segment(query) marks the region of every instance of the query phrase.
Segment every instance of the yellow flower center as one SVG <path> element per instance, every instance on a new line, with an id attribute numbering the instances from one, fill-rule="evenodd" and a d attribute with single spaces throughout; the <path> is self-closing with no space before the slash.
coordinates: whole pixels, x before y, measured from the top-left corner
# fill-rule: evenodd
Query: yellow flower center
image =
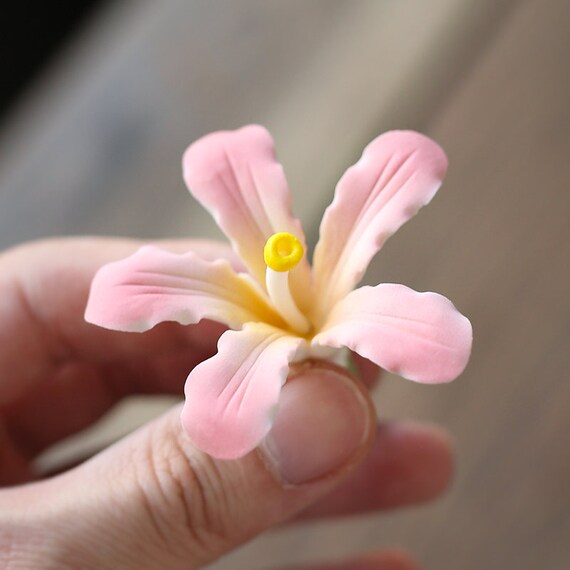
<path id="1" fill-rule="evenodd" d="M 280 272 L 291 271 L 300 261 L 305 253 L 302 244 L 296 237 L 289 233 L 285 232 L 279 232 L 271 236 L 267 241 L 264 248 L 264 258 L 266 265 L 275 271 Z"/>
<path id="2" fill-rule="evenodd" d="M 266 289 L 275 308 L 292 329 L 299 334 L 306 334 L 310 329 L 310 323 L 298 308 L 291 294 L 288 281 L 289 271 L 298 265 L 304 254 L 304 249 L 300 241 L 290 233 L 282 232 L 272 235 L 267 241 L 264 248 L 264 259 L 267 266 L 266 275 Z"/>

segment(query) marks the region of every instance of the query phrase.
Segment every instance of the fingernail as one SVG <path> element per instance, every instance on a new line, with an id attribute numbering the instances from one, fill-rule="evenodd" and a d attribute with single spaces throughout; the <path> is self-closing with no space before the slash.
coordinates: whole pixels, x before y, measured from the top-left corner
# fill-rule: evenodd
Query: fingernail
<path id="1" fill-rule="evenodd" d="M 270 464 L 285 482 L 298 485 L 327 476 L 349 464 L 366 442 L 370 432 L 371 418 L 370 406 L 351 378 L 331 369 L 309 368 L 287 381 L 282 391 L 278 412 L 273 426 L 261 447 Z"/>

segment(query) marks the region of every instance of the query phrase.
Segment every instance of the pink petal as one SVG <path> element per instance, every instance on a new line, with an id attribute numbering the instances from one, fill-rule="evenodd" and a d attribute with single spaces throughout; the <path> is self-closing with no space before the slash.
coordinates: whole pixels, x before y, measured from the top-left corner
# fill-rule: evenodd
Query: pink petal
<path id="1" fill-rule="evenodd" d="M 191 252 L 184 254 L 171 253 L 152 246 L 144 246 L 128 258 L 104 266 L 96 275 L 92 284 L 85 317 L 88 322 L 114 330 L 141 332 L 149 329 L 162 321 L 176 321 L 184 325 L 195 323 L 205 318 L 221 322 L 231 327 L 238 328 L 245 322 L 262 320 L 279 326 L 283 322 L 269 306 L 262 293 L 250 281 L 249 276 L 237 275 L 226 260 L 206 261 Z"/>
<path id="2" fill-rule="evenodd" d="M 185 153 L 183 160 L 184 179 L 193 196 L 212 214 L 220 228 L 228 237 L 253 276 L 265 287 L 265 275 L 266 267 L 263 256 L 263 249 L 266 241 L 273 233 L 288 232 L 294 234 L 305 246 L 305 236 L 299 221 L 292 216 L 289 188 L 282 167 L 276 160 L 273 141 L 269 133 L 261 126 L 251 125 L 235 131 L 226 131 L 209 134 L 191 145 Z M 308 263 L 305 258 L 290 274 L 294 297 L 302 306 L 307 307 L 311 278 Z"/>
<path id="3" fill-rule="evenodd" d="M 282 331 L 262 324 L 248 324 L 240 331 L 227 331 L 222 335 L 218 344 L 218 353 L 195 368 L 188 377 L 185 389 L 186 402 L 182 414 L 182 425 L 194 444 L 203 451 L 217 458 L 231 459 L 243 456 L 255 448 L 270 429 L 276 411 L 280 389 L 286 379 L 290 362 L 305 341 L 298 337 L 289 336 Z"/>
<path id="4" fill-rule="evenodd" d="M 472 340 L 472 328 L 468 319 L 460 314 L 448 299 L 436 293 L 418 293 L 402 285 L 382 284 L 375 287 L 362 287 L 352 292 L 337 304 L 320 334 L 313 339 L 313 344 L 337 347 L 346 346 L 381 367 L 411 380 L 424 383 L 438 383 L 452 381 L 464 370 L 470 355 Z"/>
<path id="5" fill-rule="evenodd" d="M 366 147 L 360 160 L 346 172 L 337 185 L 334 201 L 326 210 L 320 229 L 320 240 L 315 250 L 314 264 L 319 306 L 316 314 L 322 318 L 331 307 L 360 281 L 371 259 L 391 235 L 433 197 L 439 187 L 447 169 L 447 159 L 441 148 L 429 138 L 411 131 L 393 131 L 379 136 Z"/>

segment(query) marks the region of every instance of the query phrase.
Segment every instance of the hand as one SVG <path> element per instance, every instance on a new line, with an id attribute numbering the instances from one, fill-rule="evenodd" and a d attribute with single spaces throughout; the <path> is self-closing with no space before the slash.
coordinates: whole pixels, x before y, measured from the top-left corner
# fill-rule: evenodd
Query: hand
<path id="1" fill-rule="evenodd" d="M 274 426 L 261 448 L 237 461 L 217 461 L 197 451 L 181 431 L 177 407 L 77 467 L 46 479 L 34 470 L 34 458 L 53 443 L 90 425 L 127 394 L 182 393 L 184 380 L 193 366 L 214 353 L 221 326 L 207 322 L 187 327 L 167 322 L 142 335 L 106 331 L 83 322 L 83 315 L 91 277 L 103 263 L 127 256 L 140 245 L 129 240 L 80 239 L 41 242 L 16 248 L 0 256 L 0 484 L 7 486 L 0 491 L 0 567 L 97 569 L 196 568 L 210 562 L 268 528 L 284 523 L 391 508 L 430 499 L 445 489 L 451 474 L 450 440 L 440 429 L 412 423 L 376 423 L 366 384 L 371 385 L 376 372 L 369 363 L 361 363 L 362 383 L 343 370 L 318 361 L 298 366 L 285 386 Z M 418 567 L 401 552 L 375 552 L 358 559 L 317 568 L 409 569 Z M 232 255 L 222 245 L 193 241 L 191 247 L 206 256 Z M 190 243 L 169 243 L 170 250 L 185 251 Z"/>

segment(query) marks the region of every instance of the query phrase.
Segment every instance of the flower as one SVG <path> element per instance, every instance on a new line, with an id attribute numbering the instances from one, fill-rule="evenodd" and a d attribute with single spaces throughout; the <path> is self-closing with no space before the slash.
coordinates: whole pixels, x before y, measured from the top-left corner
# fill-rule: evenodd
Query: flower
<path id="1" fill-rule="evenodd" d="M 192 194 L 211 213 L 247 269 L 237 272 L 226 259 L 208 261 L 191 252 L 179 255 L 146 245 L 127 259 L 104 266 L 94 278 L 86 311 L 86 321 L 111 329 L 143 332 L 164 321 L 176 321 L 184 325 L 211 318 L 230 327 L 220 336 L 217 354 L 195 367 L 186 380 L 182 426 L 198 448 L 218 458 L 236 458 L 252 451 L 269 431 L 291 363 L 312 356 L 328 356 L 344 346 L 388 370 L 420 383 L 450 382 L 462 372 L 470 355 L 472 332 L 470 322 L 444 297 L 435 293 L 419 293 L 399 284 L 383 284 L 355 289 L 373 256 L 399 227 L 431 200 L 441 183 L 447 167 L 446 155 L 436 143 L 419 133 L 402 131 L 388 132 L 376 138 L 365 149 L 360 160 L 346 172 L 337 185 L 334 200 L 324 214 L 311 268 L 307 260 L 304 234 L 299 221 L 292 216 L 288 186 L 281 165 L 276 161 L 272 138 L 263 127 L 252 125 L 235 131 L 211 133 L 190 146 L 183 157 L 184 178 Z"/>

